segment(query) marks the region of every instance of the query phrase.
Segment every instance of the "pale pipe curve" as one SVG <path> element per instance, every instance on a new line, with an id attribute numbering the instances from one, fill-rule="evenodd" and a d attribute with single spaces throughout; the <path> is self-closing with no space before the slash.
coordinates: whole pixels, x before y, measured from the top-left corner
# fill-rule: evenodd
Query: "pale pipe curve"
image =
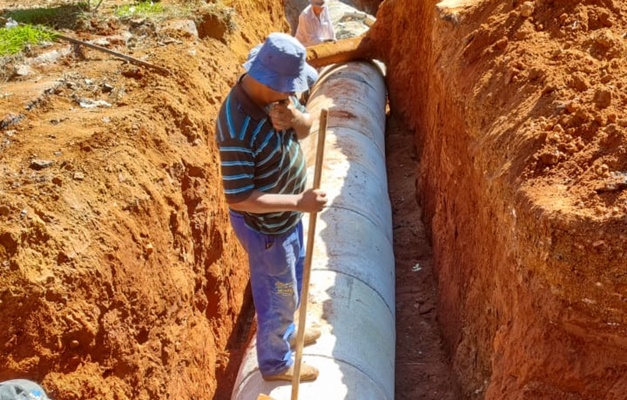
<path id="1" fill-rule="evenodd" d="M 315 153 L 320 111 L 325 107 L 329 109 L 321 187 L 328 192 L 330 206 L 318 215 L 312 265 L 307 321 L 320 326 L 323 335 L 314 345 L 303 348 L 303 362 L 318 367 L 320 374 L 317 381 L 300 383 L 299 400 L 394 400 L 395 332 L 395 282 L 391 207 L 388 193 L 385 154 L 386 90 L 381 68 L 372 62 L 351 62 L 331 66 L 324 70 L 312 91 L 307 107 L 315 118 L 310 137 L 302 142 L 308 165 L 309 183 L 313 180 Z M 234 387 L 232 400 L 255 400 L 261 392 L 277 400 L 290 400 L 291 382 L 265 382 L 258 372 L 254 339 L 247 350 Z"/>

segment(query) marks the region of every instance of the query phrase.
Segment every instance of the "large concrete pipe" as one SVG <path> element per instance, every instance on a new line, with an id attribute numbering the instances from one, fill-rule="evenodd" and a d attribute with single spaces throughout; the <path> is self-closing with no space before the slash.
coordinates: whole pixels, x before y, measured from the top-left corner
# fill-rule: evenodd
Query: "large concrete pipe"
<path id="1" fill-rule="evenodd" d="M 386 91 L 381 70 L 370 62 L 352 62 L 333 66 L 325 70 L 314 88 L 307 107 L 316 118 L 322 108 L 329 108 L 328 125 L 321 185 L 328 193 L 331 205 L 318 215 L 313 256 L 307 322 L 317 322 L 323 333 L 317 343 L 304 349 L 303 361 L 320 369 L 320 374 L 316 382 L 302 382 L 299 392 L 299 400 L 384 400 L 394 399 L 395 329 L 395 288 L 391 211 L 387 188 L 384 138 Z M 290 399 L 291 386 L 289 382 L 264 382 L 258 370 L 254 340 L 248 349 L 238 375 L 232 397 L 237 400 L 254 400 L 258 394 L 265 393 L 278 400 Z M 303 143 L 312 182 L 318 125 L 316 121 L 311 136 Z"/>

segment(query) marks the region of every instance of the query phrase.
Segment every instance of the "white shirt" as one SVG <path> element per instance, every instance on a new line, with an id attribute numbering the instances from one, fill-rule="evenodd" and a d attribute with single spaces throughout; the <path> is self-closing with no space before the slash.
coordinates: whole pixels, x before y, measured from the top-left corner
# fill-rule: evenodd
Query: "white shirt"
<path id="1" fill-rule="evenodd" d="M 301 12 L 297 29 L 295 36 L 305 47 L 311 46 L 325 41 L 326 40 L 335 40 L 335 35 L 327 5 L 324 5 L 320 17 L 316 16 L 310 4 Z"/>

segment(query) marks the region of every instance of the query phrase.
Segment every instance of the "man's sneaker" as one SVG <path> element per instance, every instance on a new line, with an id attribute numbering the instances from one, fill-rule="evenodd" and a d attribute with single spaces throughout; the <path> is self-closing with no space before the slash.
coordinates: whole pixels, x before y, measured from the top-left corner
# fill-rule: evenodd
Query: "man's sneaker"
<path id="1" fill-rule="evenodd" d="M 317 328 L 313 327 L 309 327 L 305 329 L 304 342 L 304 346 L 310 345 L 316 342 L 321 335 L 321 331 Z M 290 345 L 291 349 L 295 349 L 296 345 L 297 334 L 295 333 L 290 339 Z"/>
<path id="2" fill-rule="evenodd" d="M 319 373 L 318 369 L 312 366 L 302 363 L 300 371 L 300 381 L 304 382 L 309 381 L 313 381 L 317 378 Z M 292 381 L 294 374 L 294 364 L 285 371 L 276 375 L 264 376 L 262 374 L 262 378 L 266 381 Z"/>

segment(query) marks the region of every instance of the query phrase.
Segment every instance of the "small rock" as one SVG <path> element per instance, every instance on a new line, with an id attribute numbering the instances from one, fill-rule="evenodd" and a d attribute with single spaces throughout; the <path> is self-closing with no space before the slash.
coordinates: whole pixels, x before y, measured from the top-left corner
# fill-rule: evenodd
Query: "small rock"
<path id="1" fill-rule="evenodd" d="M 598 107 L 601 108 L 606 108 L 610 106 L 612 101 L 612 92 L 607 89 L 599 89 L 595 92 L 593 100 Z"/>
<path id="2" fill-rule="evenodd" d="M 33 71 L 32 70 L 28 65 L 19 65 L 15 67 L 14 74 L 17 76 L 23 77 L 32 74 Z"/>
<path id="3" fill-rule="evenodd" d="M 145 249 L 144 250 L 146 255 L 150 255 L 154 252 L 154 248 L 152 244 L 150 243 L 148 243 L 145 247 Z"/>
<path id="4" fill-rule="evenodd" d="M 520 29 L 514 33 L 514 37 L 519 40 L 523 40 L 528 37 L 530 36 L 530 32 L 526 30 L 522 29 Z"/>
<path id="5" fill-rule="evenodd" d="M 580 109 L 580 104 L 576 101 L 572 101 L 566 104 L 566 108 L 569 113 L 574 113 L 578 110 Z"/>
<path id="6" fill-rule="evenodd" d="M 198 38 L 199 34 L 198 30 L 194 21 L 185 19 L 180 19 L 176 20 L 170 20 L 163 23 L 159 33 L 172 33 L 176 35 L 183 35 L 194 38 Z"/>
<path id="7" fill-rule="evenodd" d="M 110 42 L 105 38 L 99 38 L 95 40 L 94 39 L 93 44 L 94 44 L 105 48 L 110 46 Z"/>
<path id="8" fill-rule="evenodd" d="M 543 153 L 539 156 L 542 163 L 546 165 L 556 165 L 559 160 L 559 152 L 555 151 L 548 151 Z"/>
<path id="9" fill-rule="evenodd" d="M 36 57 L 33 61 L 34 64 L 48 64 L 57 62 L 61 57 L 67 56 L 71 52 L 71 48 L 67 48 L 59 51 L 57 50 L 53 50 L 42 54 Z"/>
<path id="10" fill-rule="evenodd" d="M 615 41 L 615 39 L 610 32 L 605 31 L 601 31 L 596 35 L 594 39 L 595 39 L 596 43 L 606 48 L 610 48 L 614 45 Z"/>
<path id="11" fill-rule="evenodd" d="M 533 81 L 543 81 L 545 76 L 545 72 L 541 68 L 535 67 L 534 67 L 529 70 L 529 79 Z"/>
<path id="12" fill-rule="evenodd" d="M 72 179 L 80 181 L 84 180 L 84 174 L 81 172 L 75 172 Z"/>
<path id="13" fill-rule="evenodd" d="M 526 18 L 531 16 L 533 14 L 534 8 L 534 3 L 530 1 L 527 1 L 522 4 L 520 13 L 521 15 L 522 16 Z"/>
<path id="14" fill-rule="evenodd" d="M 9 207 L 5 205 L 1 205 L 0 208 L 0 216 L 6 216 L 10 214 L 10 209 Z"/>
<path id="15" fill-rule="evenodd" d="M 508 38 L 504 36 L 502 38 L 495 42 L 495 46 L 500 49 L 503 50 L 507 47 L 508 43 Z"/>
<path id="16" fill-rule="evenodd" d="M 596 169 L 597 176 L 598 175 L 602 177 L 606 177 L 609 176 L 609 166 L 606 164 L 600 164 Z"/>
<path id="17" fill-rule="evenodd" d="M 111 104 L 103 100 L 95 100 L 87 98 L 82 98 L 78 100 L 79 105 L 83 108 L 108 107 L 111 107 Z"/>
<path id="18" fill-rule="evenodd" d="M 37 170 L 41 170 L 49 167 L 53 165 L 55 161 L 45 160 L 32 160 L 30 166 L 33 169 Z"/>
<path id="19" fill-rule="evenodd" d="M 568 144 L 564 145 L 564 151 L 568 154 L 574 154 L 578 149 L 577 145 L 576 144 L 571 142 L 572 143 L 566 143 Z"/>

